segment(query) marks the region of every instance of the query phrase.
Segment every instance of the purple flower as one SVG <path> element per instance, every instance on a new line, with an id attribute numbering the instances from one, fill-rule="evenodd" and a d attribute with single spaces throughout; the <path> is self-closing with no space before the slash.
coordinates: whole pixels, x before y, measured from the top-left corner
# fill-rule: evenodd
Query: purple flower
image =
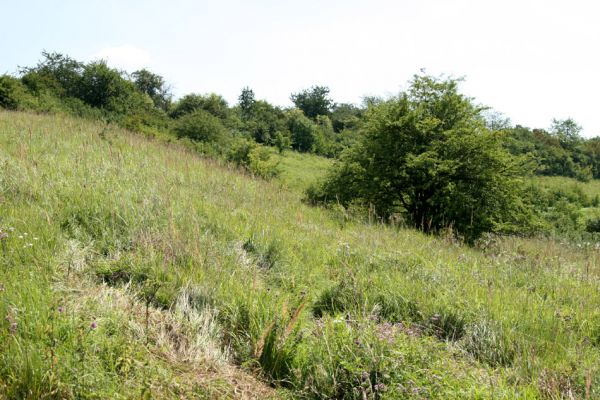
<path id="1" fill-rule="evenodd" d="M 60 306 L 57 308 L 57 310 L 59 313 L 63 313 L 64 311 L 64 307 Z"/>
<path id="2" fill-rule="evenodd" d="M 97 324 L 96 321 L 93 321 L 90 326 L 91 329 L 93 330 L 97 328 Z"/>

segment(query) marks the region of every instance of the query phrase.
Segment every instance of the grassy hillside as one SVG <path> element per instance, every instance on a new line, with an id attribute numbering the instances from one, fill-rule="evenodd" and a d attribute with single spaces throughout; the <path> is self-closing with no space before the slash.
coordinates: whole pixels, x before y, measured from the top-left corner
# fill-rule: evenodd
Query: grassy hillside
<path id="1" fill-rule="evenodd" d="M 593 245 L 578 247 L 545 240 L 489 239 L 479 250 L 409 230 L 354 221 L 342 212 L 307 206 L 300 201 L 300 190 L 309 178 L 283 174 L 284 185 L 254 179 L 174 145 L 149 140 L 116 128 L 64 117 L 0 112 L 0 314 L 0 398 L 213 398 L 218 397 L 387 398 L 600 398 L 600 249 Z M 301 166 L 303 161 L 288 156 L 281 162 Z M 313 162 L 314 171 L 321 170 L 318 159 Z"/>

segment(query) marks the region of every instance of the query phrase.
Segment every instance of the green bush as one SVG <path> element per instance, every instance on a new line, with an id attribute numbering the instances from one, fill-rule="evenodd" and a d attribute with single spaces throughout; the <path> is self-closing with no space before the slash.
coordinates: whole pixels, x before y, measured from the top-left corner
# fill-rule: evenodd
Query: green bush
<path id="1" fill-rule="evenodd" d="M 232 162 L 238 166 L 243 168 L 255 175 L 265 179 L 271 179 L 277 176 L 280 172 L 277 161 L 271 157 L 271 152 L 268 148 L 259 146 L 253 141 L 245 139 L 240 139 L 232 148 L 228 155 L 228 160 Z"/>
<path id="2" fill-rule="evenodd" d="M 428 232 L 436 232 L 451 226 L 468 241 L 472 241 L 485 232 L 522 230 L 532 223 L 532 215 L 528 207 L 523 203 L 520 176 L 525 172 L 522 163 L 502 148 L 502 135 L 487 130 L 480 115 L 481 109 L 457 91 L 458 82 L 452 79 L 442 80 L 426 76 L 416 76 L 412 82 L 409 91 L 389 100 L 372 106 L 368 109 L 362 139 L 345 154 L 342 160 L 331 172 L 321 191 L 323 197 L 312 200 L 339 201 L 343 206 L 357 200 L 373 208 L 379 216 L 386 219 L 396 213 L 400 213 L 415 227 Z M 319 192 L 312 190 L 313 196 Z"/>
<path id="3" fill-rule="evenodd" d="M 288 128 L 291 133 L 292 145 L 292 149 L 302 152 L 313 152 L 317 143 L 317 130 L 315 124 L 299 110 L 292 110 L 287 114 L 288 122 Z"/>
<path id="4" fill-rule="evenodd" d="M 193 113 L 200 110 L 204 110 L 212 115 L 221 119 L 226 119 L 228 115 L 228 106 L 226 101 L 219 95 L 212 93 L 208 95 L 190 94 L 185 96 L 174 104 L 169 114 L 173 118 L 180 118 L 185 115 Z"/>
<path id="5" fill-rule="evenodd" d="M 596 219 L 588 220 L 586 223 L 586 231 L 592 233 L 600 233 L 600 218 L 598 218 Z"/>
<path id="6" fill-rule="evenodd" d="M 221 143 L 225 141 L 228 135 L 228 133 L 219 119 L 208 112 L 203 110 L 198 110 L 192 113 L 182 116 L 175 124 L 174 131 L 179 138 L 189 138 L 196 141 L 214 143 Z"/>
<path id="7" fill-rule="evenodd" d="M 24 92 L 22 85 L 19 80 L 10 76 L 6 75 L 2 75 L 0 78 L 0 107 L 11 110 L 15 110 L 19 108 L 21 103 Z"/>

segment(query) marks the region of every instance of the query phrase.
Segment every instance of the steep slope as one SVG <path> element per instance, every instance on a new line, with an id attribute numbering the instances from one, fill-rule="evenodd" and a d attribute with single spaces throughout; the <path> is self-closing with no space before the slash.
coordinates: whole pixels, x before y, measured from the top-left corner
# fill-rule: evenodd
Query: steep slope
<path id="1" fill-rule="evenodd" d="M 5 317 L 0 328 L 0 396 L 12 398 L 138 397 L 241 397 L 294 396 L 310 398 L 543 398 L 600 396 L 600 292 L 597 247 L 573 248 L 552 242 L 515 239 L 491 240 L 483 252 L 409 230 L 355 220 L 344 212 L 306 206 L 299 195 L 279 184 L 259 181 L 172 144 L 151 141 L 117 128 L 64 117 L 2 112 L 0 116 L 0 251 L 0 312 Z M 274 392 L 249 373 L 284 389 Z"/>

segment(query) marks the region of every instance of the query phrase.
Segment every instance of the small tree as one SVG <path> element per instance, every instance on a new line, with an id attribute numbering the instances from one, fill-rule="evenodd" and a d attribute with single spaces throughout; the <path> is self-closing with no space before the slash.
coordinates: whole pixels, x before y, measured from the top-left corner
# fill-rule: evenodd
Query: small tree
<path id="1" fill-rule="evenodd" d="M 135 91 L 134 85 L 130 82 L 123 78 L 120 72 L 109 67 L 105 61 L 89 62 L 84 68 L 79 87 L 78 97 L 92 107 L 104 108 L 113 111 L 123 113 L 132 106 L 128 100 Z"/>
<path id="2" fill-rule="evenodd" d="M 333 200 L 346 205 L 352 202 L 359 202 L 374 207 L 377 214 L 384 218 L 400 212 L 410 224 L 425 231 L 435 231 L 451 226 L 470 242 L 486 231 L 515 229 L 519 223 L 525 221 L 529 211 L 522 201 L 520 195 L 521 164 L 501 147 L 501 134 L 487 129 L 480 114 L 482 110 L 468 98 L 458 93 L 456 79 L 443 80 L 427 76 L 415 76 L 408 92 L 370 107 L 367 113 L 361 140 L 346 153 L 320 189 L 311 191 L 312 200 Z"/>
<path id="3" fill-rule="evenodd" d="M 329 97 L 329 88 L 325 86 L 314 86 L 309 89 L 304 90 L 298 93 L 292 94 L 290 98 L 297 108 L 303 111 L 306 116 L 314 120 L 319 115 L 329 115 L 334 104 L 332 100 Z"/>
<path id="4" fill-rule="evenodd" d="M 239 100 L 239 104 L 242 120 L 246 121 L 250 119 L 254 116 L 254 110 L 256 101 L 254 91 L 248 87 L 244 87 L 238 99 Z"/>
<path id="5" fill-rule="evenodd" d="M 572 150 L 581 140 L 580 133 L 582 129 L 573 119 L 569 118 L 563 120 L 553 119 L 551 128 L 550 129 L 550 133 L 556 137 L 560 142 L 561 146 L 568 149 Z"/>
<path id="6" fill-rule="evenodd" d="M 142 92 L 147 94 L 153 101 L 156 107 L 160 108 L 163 110 L 167 110 L 170 104 L 172 96 L 168 87 L 162 76 L 153 73 L 145 69 L 141 69 L 132 73 L 131 76 L 137 88 Z"/>

